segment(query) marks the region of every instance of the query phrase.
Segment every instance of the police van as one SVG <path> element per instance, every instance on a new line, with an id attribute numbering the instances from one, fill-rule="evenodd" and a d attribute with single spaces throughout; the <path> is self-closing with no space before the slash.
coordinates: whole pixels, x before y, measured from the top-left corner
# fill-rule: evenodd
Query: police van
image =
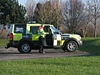
<path id="1" fill-rule="evenodd" d="M 10 30 L 8 35 L 8 39 L 9 41 L 6 48 L 12 47 L 17 48 L 20 53 L 30 53 L 32 49 L 38 49 L 41 54 L 43 51 L 43 49 L 48 48 L 60 48 L 64 50 L 65 51 L 72 52 L 78 49 L 81 44 L 82 46 L 82 41 L 80 35 L 74 34 L 62 34 L 59 30 L 54 27 L 54 25 L 46 24 L 13 24 L 10 26 Z"/>

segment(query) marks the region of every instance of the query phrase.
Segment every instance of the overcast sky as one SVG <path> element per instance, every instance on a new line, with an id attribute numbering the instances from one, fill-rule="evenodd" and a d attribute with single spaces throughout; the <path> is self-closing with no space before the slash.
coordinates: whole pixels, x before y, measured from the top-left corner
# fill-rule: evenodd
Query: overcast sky
<path id="1" fill-rule="evenodd" d="M 20 4 L 24 5 L 25 7 L 26 1 L 27 0 L 18 0 Z"/>
<path id="2" fill-rule="evenodd" d="M 27 0 L 18 0 L 20 4 L 24 5 L 25 6 Z M 87 0 L 83 0 L 83 2 L 85 1 Z M 64 1 L 66 0 L 62 0 Z M 38 0 L 36 0 L 36 1 L 37 1 Z"/>
<path id="3" fill-rule="evenodd" d="M 18 0 L 20 4 L 21 4 L 25 6 L 27 0 Z M 38 1 L 43 1 L 41 0 L 35 0 Z M 62 0 L 64 1 L 66 0 Z"/>

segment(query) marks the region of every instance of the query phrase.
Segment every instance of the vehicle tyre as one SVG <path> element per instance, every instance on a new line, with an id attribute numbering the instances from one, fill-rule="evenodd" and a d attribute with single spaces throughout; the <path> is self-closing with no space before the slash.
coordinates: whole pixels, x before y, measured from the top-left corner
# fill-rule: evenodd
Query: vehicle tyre
<path id="1" fill-rule="evenodd" d="M 30 53 L 31 51 L 31 47 L 29 43 L 23 43 L 19 45 L 18 50 L 20 53 Z"/>
<path id="2" fill-rule="evenodd" d="M 64 51 L 67 52 L 72 52 L 78 49 L 79 46 L 78 45 L 76 41 L 69 41 L 68 43 L 67 41 L 64 47 Z"/>

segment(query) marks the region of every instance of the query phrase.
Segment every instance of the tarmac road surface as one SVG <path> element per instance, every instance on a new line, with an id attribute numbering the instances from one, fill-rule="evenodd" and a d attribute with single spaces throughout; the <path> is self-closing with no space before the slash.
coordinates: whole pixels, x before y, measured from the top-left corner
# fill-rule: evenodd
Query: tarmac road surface
<path id="1" fill-rule="evenodd" d="M 44 49 L 45 53 L 44 54 L 38 53 L 38 50 L 32 50 L 32 52 L 28 54 L 22 54 L 18 52 L 16 48 L 11 48 L 7 49 L 0 47 L 0 61 L 3 60 L 12 60 L 25 59 L 32 59 L 43 58 L 56 57 L 62 57 L 75 56 L 80 56 L 89 55 L 89 53 L 85 52 L 78 51 L 72 52 L 65 52 L 61 49 Z"/>

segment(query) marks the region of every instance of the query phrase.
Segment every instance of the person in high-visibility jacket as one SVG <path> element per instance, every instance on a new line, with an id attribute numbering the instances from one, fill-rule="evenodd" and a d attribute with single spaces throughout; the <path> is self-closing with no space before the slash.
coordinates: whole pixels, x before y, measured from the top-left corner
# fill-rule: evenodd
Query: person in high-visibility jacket
<path id="1" fill-rule="evenodd" d="M 40 38 L 39 37 L 40 43 L 39 53 L 44 53 L 43 50 L 43 46 L 45 45 L 46 47 L 46 39 L 44 37 L 45 33 L 44 28 L 41 24 L 41 26 L 39 26 L 38 30 L 38 34 L 43 36 Z"/>
<path id="2" fill-rule="evenodd" d="M 39 26 L 38 31 L 39 36 L 40 35 L 44 35 L 45 33 L 43 28 L 45 27 L 41 26 L 43 25 Z"/>

